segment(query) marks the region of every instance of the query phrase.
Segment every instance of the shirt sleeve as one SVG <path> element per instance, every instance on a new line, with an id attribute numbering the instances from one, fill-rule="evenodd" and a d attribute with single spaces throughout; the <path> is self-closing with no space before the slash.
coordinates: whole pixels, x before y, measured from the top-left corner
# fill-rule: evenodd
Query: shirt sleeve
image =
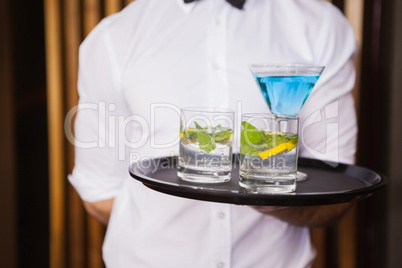
<path id="1" fill-rule="evenodd" d="M 120 67 L 114 54 L 112 45 L 108 31 L 109 18 L 102 21 L 90 34 L 80 46 L 79 55 L 79 64 L 78 83 L 79 103 L 76 114 L 74 143 L 75 149 L 75 165 L 69 180 L 84 201 L 94 202 L 115 197 L 128 173 L 128 163 L 126 155 L 118 142 L 119 131 L 125 131 L 118 129 L 118 119 L 127 115 L 126 108 L 121 96 L 120 84 L 121 76 Z"/>
<path id="2" fill-rule="evenodd" d="M 309 33 L 310 42 L 314 44 L 313 52 L 317 63 L 326 67 L 306 103 L 300 113 L 300 155 L 306 157 L 320 159 L 332 165 L 339 163 L 353 163 L 356 151 L 357 135 L 357 122 L 352 91 L 355 81 L 355 73 L 354 60 L 357 48 L 353 30 L 348 22 L 338 9 L 327 3 L 322 22 L 315 30 Z"/>

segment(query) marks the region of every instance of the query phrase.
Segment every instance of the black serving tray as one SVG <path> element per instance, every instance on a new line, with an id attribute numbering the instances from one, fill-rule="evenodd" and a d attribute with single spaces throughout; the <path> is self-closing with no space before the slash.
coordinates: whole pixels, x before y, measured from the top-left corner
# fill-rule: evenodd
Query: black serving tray
<path id="1" fill-rule="evenodd" d="M 239 166 L 238 161 L 239 155 L 235 154 L 234 158 L 232 174 L 232 178 L 229 182 L 214 184 L 203 184 L 185 181 L 180 179 L 177 175 L 176 163 L 177 157 L 167 157 L 148 159 L 134 163 L 129 168 L 129 172 L 132 177 L 152 189 L 164 193 L 176 196 L 198 200 L 227 203 L 242 205 L 296 206 L 304 206 L 334 204 L 348 202 L 365 198 L 369 196 L 386 185 L 386 177 L 366 168 L 353 165 L 341 164 L 330 164 L 317 160 L 305 158 L 299 158 L 298 167 L 299 171 L 304 172 L 308 175 L 308 179 L 302 182 L 298 182 L 296 192 L 292 193 L 260 193 L 248 192 L 243 188 L 239 186 Z"/>

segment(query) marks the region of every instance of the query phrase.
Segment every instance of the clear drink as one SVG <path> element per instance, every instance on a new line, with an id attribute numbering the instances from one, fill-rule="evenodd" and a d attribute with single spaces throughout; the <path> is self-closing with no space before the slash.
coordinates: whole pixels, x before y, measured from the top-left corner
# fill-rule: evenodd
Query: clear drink
<path id="1" fill-rule="evenodd" d="M 190 110 L 182 110 L 182 121 L 180 133 L 180 144 L 177 171 L 178 176 L 182 179 L 188 181 L 204 183 L 209 183 L 224 182 L 230 180 L 232 167 L 232 152 L 233 130 L 233 112 L 212 110 L 211 109 L 198 111 Z"/>
<path id="2" fill-rule="evenodd" d="M 292 192 L 296 190 L 297 163 L 298 149 L 298 117 L 276 117 L 272 115 L 244 115 L 243 118 L 241 136 L 239 183 L 241 187 L 252 191 L 261 192 Z"/>

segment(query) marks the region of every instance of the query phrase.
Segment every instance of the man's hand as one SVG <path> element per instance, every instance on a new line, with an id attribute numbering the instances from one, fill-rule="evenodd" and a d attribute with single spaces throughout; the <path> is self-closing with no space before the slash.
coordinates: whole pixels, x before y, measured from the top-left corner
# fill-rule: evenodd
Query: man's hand
<path id="1" fill-rule="evenodd" d="M 275 217 L 283 221 L 296 225 L 310 227 L 325 227 L 335 225 L 350 208 L 352 205 L 352 203 L 346 203 L 344 204 L 331 205 L 321 206 L 312 206 L 290 207 L 264 206 L 253 206 L 251 207 L 262 213 L 268 215 Z"/>
<path id="2" fill-rule="evenodd" d="M 109 200 L 104 200 L 96 202 L 89 202 L 83 201 L 84 206 L 88 214 L 104 225 L 107 225 L 108 223 L 112 208 L 114 199 L 107 199 Z"/>

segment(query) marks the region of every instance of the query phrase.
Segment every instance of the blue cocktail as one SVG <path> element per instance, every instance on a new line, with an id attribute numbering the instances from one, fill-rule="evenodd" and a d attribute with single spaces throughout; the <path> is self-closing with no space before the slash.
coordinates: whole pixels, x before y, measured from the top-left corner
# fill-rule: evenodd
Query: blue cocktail
<path id="1" fill-rule="evenodd" d="M 325 67 L 321 66 L 298 65 L 292 64 L 279 65 L 259 64 L 250 65 L 250 69 L 265 99 L 272 114 L 278 117 L 296 116 L 299 112 L 308 98 Z M 297 181 L 302 181 L 307 179 L 307 175 L 301 172 L 297 172 Z"/>
<path id="2" fill-rule="evenodd" d="M 272 113 L 276 115 L 297 115 L 313 88 L 319 77 L 320 76 L 258 76 L 257 74 L 256 79 Z"/>
<path id="3" fill-rule="evenodd" d="M 253 74 L 262 93 L 272 113 L 277 116 L 293 116 L 297 115 L 307 99 L 325 67 L 319 66 L 293 65 L 275 65 L 255 64 L 250 66 L 250 69 Z"/>

